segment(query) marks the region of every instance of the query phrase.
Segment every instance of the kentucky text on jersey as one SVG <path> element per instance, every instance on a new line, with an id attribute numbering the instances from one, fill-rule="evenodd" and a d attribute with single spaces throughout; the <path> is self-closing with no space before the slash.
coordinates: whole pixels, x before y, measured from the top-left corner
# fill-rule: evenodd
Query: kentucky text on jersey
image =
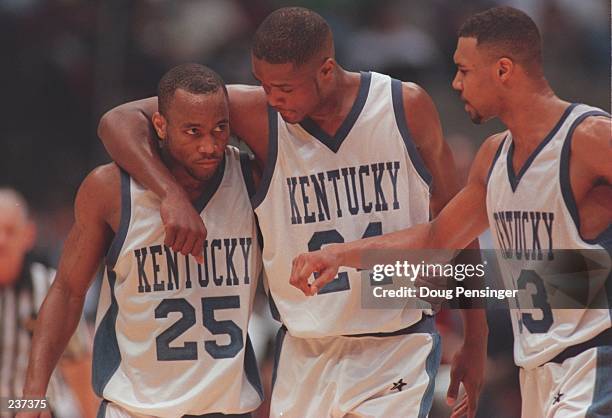
<path id="1" fill-rule="evenodd" d="M 183 281 L 186 289 L 192 288 L 192 279 L 198 283 L 200 287 L 217 286 L 237 286 L 241 284 L 248 285 L 251 280 L 249 273 L 249 265 L 252 237 L 237 238 L 214 239 L 204 241 L 204 251 L 205 261 L 203 265 L 196 263 L 193 257 L 180 255 L 164 245 L 154 245 L 137 249 L 133 252 L 137 262 L 138 280 L 138 293 L 179 290 Z M 221 258 L 225 259 L 226 270 L 222 271 L 217 270 L 217 261 Z M 153 273 L 152 277 L 147 275 L 147 264 Z M 179 268 L 179 264 L 184 264 L 184 269 Z M 184 273 L 184 277 L 179 277 Z"/>
<path id="2" fill-rule="evenodd" d="M 306 224 L 321 221 L 330 220 L 334 213 L 339 219 L 348 214 L 353 215 L 364 213 L 387 211 L 391 208 L 396 211 L 400 208 L 397 191 L 398 172 L 400 168 L 400 161 L 391 161 L 355 166 L 315 173 L 307 176 L 291 177 L 286 178 L 291 214 L 291 224 Z M 387 182 L 393 186 L 393 197 L 385 195 L 383 182 Z M 330 212 L 330 202 L 335 203 L 335 212 Z M 373 185 L 373 196 L 366 191 L 371 190 Z M 316 214 L 314 208 L 316 200 Z"/>
<path id="3" fill-rule="evenodd" d="M 501 247 L 503 257 L 507 259 L 514 258 L 519 260 L 523 259 L 528 260 L 543 260 L 543 247 L 547 254 L 547 260 L 553 260 L 553 232 L 554 212 L 526 211 L 500 211 L 493 213 L 496 232 L 498 236 Z"/>

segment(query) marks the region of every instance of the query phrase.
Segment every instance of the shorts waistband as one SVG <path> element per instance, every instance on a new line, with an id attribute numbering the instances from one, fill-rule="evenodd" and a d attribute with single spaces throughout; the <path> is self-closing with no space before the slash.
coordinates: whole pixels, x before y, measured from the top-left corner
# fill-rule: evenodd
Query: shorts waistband
<path id="1" fill-rule="evenodd" d="M 422 318 L 417 322 L 405 328 L 395 331 L 390 332 L 372 333 L 355 334 L 345 335 L 343 336 L 350 337 L 388 337 L 411 334 L 418 333 L 427 333 L 431 334 L 436 332 L 435 321 L 435 317 L 430 315 L 423 314 Z"/>

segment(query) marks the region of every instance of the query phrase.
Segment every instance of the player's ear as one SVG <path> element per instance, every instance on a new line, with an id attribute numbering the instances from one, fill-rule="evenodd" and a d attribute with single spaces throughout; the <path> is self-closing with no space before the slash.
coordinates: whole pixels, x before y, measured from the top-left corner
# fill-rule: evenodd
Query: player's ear
<path id="1" fill-rule="evenodd" d="M 336 65 L 335 59 L 331 58 L 325 58 L 324 62 L 323 63 L 320 68 L 320 74 L 322 78 L 328 78 L 332 76 L 334 71 L 333 71 Z"/>
<path id="2" fill-rule="evenodd" d="M 166 120 L 159 112 L 155 112 L 152 117 L 152 123 L 156 132 L 158 137 L 162 140 L 166 139 L 167 133 L 166 135 L 167 124 Z"/>
<path id="3" fill-rule="evenodd" d="M 507 82 L 512 75 L 514 71 L 514 63 L 511 59 L 506 57 L 502 57 L 497 61 L 496 70 L 496 78 L 503 83 Z"/>

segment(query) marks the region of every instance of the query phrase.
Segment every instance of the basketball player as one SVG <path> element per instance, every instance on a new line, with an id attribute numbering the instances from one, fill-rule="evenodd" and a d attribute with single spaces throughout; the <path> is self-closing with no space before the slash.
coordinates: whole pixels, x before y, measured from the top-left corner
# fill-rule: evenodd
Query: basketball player
<path id="1" fill-rule="evenodd" d="M 454 58 L 458 70 L 452 85 L 460 94 L 470 118 L 479 124 L 497 116 L 509 129 L 488 138 L 481 147 L 472 166 L 468 183 L 430 223 L 378 237 L 325 248 L 318 252 L 300 255 L 295 261 L 291 281 L 302 289 L 314 270 L 322 275 L 313 283 L 312 292 L 322 288 L 340 266 L 362 267 L 360 257 L 369 249 L 462 248 L 490 226 L 496 239 L 496 248 L 509 250 L 510 258 L 500 258 L 501 270 L 512 288 L 525 289 L 527 281 L 537 286 L 538 280 L 525 273 L 529 268 L 536 275 L 543 262 L 521 257 L 522 250 L 509 237 L 521 233 L 528 250 L 538 248 L 554 256 L 553 249 L 611 249 L 612 241 L 612 146 L 610 115 L 599 109 L 582 104 L 572 104 L 557 98 L 543 75 L 540 35 L 536 25 L 524 12 L 508 7 L 497 7 L 473 16 L 462 26 Z M 606 309 L 550 309 L 545 293 L 535 297 L 540 301 L 535 312 L 525 313 L 518 309 L 510 310 L 515 338 L 515 361 L 520 368 L 523 417 L 597 417 L 612 416 L 612 342 L 610 311 Z M 465 403 L 460 403 L 453 416 L 459 416 L 466 411 Z M 515 228 L 526 223 L 523 233 Z M 546 289 L 538 285 L 542 294 Z"/>
<path id="2" fill-rule="evenodd" d="M 250 146 L 264 169 L 261 186 L 253 200 L 265 243 L 263 256 L 271 303 L 283 324 L 277 339 L 277 360 L 271 404 L 272 417 L 375 416 L 426 416 L 431 406 L 433 382 L 439 361 L 439 341 L 430 312 L 414 309 L 366 311 L 361 308 L 360 274 L 352 269 L 343 272 L 315 298 L 308 298 L 288 283 L 292 260 L 300 252 L 317 249 L 334 242 L 350 241 L 426 222 L 457 190 L 451 153 L 443 140 L 438 114 L 429 96 L 420 87 L 371 72 L 347 72 L 335 62 L 332 32 L 323 18 L 306 8 L 282 8 L 270 14 L 258 28 L 253 41 L 252 70 L 263 87 L 229 86 L 231 129 Z M 185 253 L 200 253 L 197 224 L 189 233 L 191 211 L 169 175 L 147 145 L 149 137 L 147 115 L 155 111 L 155 98 L 120 106 L 102 119 L 99 132 L 112 157 L 161 197 L 166 228 L 166 244 Z M 475 310 L 466 314 L 466 343 L 456 357 L 456 380 L 448 396 L 455 398 L 459 380 L 463 380 L 475 404 L 483 374 L 487 331 L 483 313 Z M 474 364 L 470 370 L 463 364 Z"/>
<path id="3" fill-rule="evenodd" d="M 198 64 L 187 64 L 171 69 L 159 82 L 159 112 L 152 116 L 153 125 L 162 142 L 161 153 L 163 161 L 208 226 L 204 264 L 198 264 L 193 257 L 180 255 L 163 245 L 164 230 L 159 216 L 160 202 L 156 195 L 143 187 L 113 164 L 97 167 L 82 183 L 75 201 L 75 223 L 67 240 L 56 279 L 42 307 L 34 338 L 24 395 L 41 397 L 45 395 L 50 374 L 76 325 L 87 289 L 102 257 L 106 254 L 106 276 L 99 303 L 93 354 L 93 387 L 103 400 L 98 417 L 179 417 L 187 415 L 247 417 L 260 403 L 263 396 L 247 331 L 249 317 L 261 264 L 255 221 L 249 199 L 251 173 L 236 148 L 227 146 L 229 135 L 227 95 L 223 82 L 212 70 Z"/>

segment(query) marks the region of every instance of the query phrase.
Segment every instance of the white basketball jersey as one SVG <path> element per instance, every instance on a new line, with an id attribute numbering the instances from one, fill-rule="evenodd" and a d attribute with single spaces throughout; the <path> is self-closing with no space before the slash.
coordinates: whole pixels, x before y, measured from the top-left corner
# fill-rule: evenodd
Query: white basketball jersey
<path id="1" fill-rule="evenodd" d="M 256 226 L 245 181 L 250 173 L 241 168 L 240 154 L 236 148 L 227 147 L 224 162 L 201 197 L 194 204 L 205 223 L 208 233 L 204 243 L 205 263 L 200 266 L 193 257 L 175 253 L 164 245 L 165 232 L 160 217 L 160 200 L 154 193 L 145 189 L 125 173 L 121 173 L 121 194 L 122 210 L 120 226 L 107 256 L 107 274 L 102 287 L 96 323 L 93 365 L 93 384 L 97 395 L 131 412 L 159 417 L 176 417 L 209 413 L 243 413 L 254 410 L 261 401 L 262 395 L 253 352 L 247 334 L 248 323 L 261 265 Z"/>
<path id="2" fill-rule="evenodd" d="M 582 238 L 579 232 L 579 218 L 569 179 L 569 162 L 572 136 L 575 129 L 586 117 L 597 115 L 608 115 L 600 109 L 580 104 L 570 105 L 557 124 L 526 161 L 518 174 L 513 173 L 512 158 L 514 146 L 512 135 L 508 134 L 498 150 L 489 175 L 486 200 L 489 221 L 498 253 L 500 268 L 506 289 L 519 289 L 518 303 L 513 301 L 510 312 L 515 339 L 514 354 L 516 365 L 530 369 L 549 361 L 568 347 L 588 341 L 611 326 L 610 309 L 557 309 L 549 304 L 552 289 L 543 283 L 542 277 L 551 277 L 546 267 L 563 260 L 552 261 L 557 257 L 570 256 L 557 251 L 566 249 L 603 250 L 597 253 L 603 259 L 599 261 L 603 268 L 610 268 L 609 248 L 612 241 L 612 227 L 608 227 L 597 240 L 590 241 Z M 575 280 L 586 280 L 583 274 Z"/>
<path id="3" fill-rule="evenodd" d="M 263 261 L 270 294 L 282 321 L 294 337 L 313 337 L 397 331 L 419 321 L 423 310 L 412 309 L 364 310 L 361 306 L 361 273 L 354 269 L 341 268 L 338 276 L 314 297 L 307 297 L 289 283 L 292 259 L 301 253 L 316 250 L 327 244 L 346 242 L 394 231 L 429 221 L 430 177 L 412 141 L 405 121 L 401 82 L 373 72 L 362 73 L 359 92 L 351 110 L 334 137 L 327 135 L 310 118 L 298 124 L 288 124 L 273 110 L 269 109 L 269 152 L 261 186 L 253 201 L 264 241 Z"/>

